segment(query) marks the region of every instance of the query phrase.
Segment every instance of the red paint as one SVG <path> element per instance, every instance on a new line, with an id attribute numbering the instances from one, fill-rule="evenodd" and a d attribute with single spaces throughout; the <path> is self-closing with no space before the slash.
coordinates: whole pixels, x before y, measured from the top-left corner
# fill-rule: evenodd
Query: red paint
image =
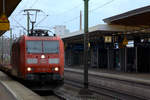
<path id="1" fill-rule="evenodd" d="M 13 43 L 12 49 L 12 53 L 11 60 L 12 70 L 14 70 L 18 72 L 17 76 L 21 78 L 25 78 L 26 74 L 31 73 L 58 73 L 62 76 L 63 76 L 64 70 L 64 46 L 63 42 L 60 37 L 43 37 L 24 36 L 20 37 L 15 43 Z M 44 53 L 32 54 L 33 53 L 28 54 L 26 51 L 26 41 L 29 40 L 40 40 L 44 41 L 46 40 L 50 41 L 54 41 L 58 40 L 59 42 L 59 53 L 57 54 L 42 54 Z M 27 64 L 26 62 L 27 58 L 34 58 L 38 59 L 38 63 L 36 64 Z M 59 64 L 49 64 L 48 61 L 49 58 L 59 58 L 60 60 Z M 54 67 L 58 67 L 61 69 L 57 72 L 52 71 L 53 66 Z M 34 69 L 34 70 L 29 72 L 27 71 L 27 67 L 30 67 Z M 45 58 L 43 59 L 42 60 L 41 55 L 45 55 Z M 42 62 L 42 63 L 40 62 L 41 60 Z"/>

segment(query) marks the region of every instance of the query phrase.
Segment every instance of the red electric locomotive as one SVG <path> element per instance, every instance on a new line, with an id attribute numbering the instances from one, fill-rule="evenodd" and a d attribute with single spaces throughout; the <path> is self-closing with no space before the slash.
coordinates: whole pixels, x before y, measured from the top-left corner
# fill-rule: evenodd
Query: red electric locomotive
<path id="1" fill-rule="evenodd" d="M 34 35 L 29 36 L 25 36 L 25 35 L 17 39 L 16 42 L 14 42 L 12 46 L 11 59 L 11 63 L 12 69 L 11 73 L 15 76 L 25 80 L 37 82 L 53 82 L 57 81 L 58 82 L 63 83 L 64 77 L 64 47 L 63 42 L 60 37 L 56 36 L 48 36 L 47 31 L 46 32 L 42 30 L 34 30 Z"/>

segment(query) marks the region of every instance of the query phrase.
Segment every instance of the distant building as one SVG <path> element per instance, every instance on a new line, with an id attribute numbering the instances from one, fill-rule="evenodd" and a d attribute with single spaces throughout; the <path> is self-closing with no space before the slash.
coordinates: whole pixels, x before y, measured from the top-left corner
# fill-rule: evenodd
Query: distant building
<path id="1" fill-rule="evenodd" d="M 54 33 L 57 35 L 61 36 L 66 34 L 70 32 L 68 29 L 67 30 L 65 25 L 56 25 L 54 28 Z"/>

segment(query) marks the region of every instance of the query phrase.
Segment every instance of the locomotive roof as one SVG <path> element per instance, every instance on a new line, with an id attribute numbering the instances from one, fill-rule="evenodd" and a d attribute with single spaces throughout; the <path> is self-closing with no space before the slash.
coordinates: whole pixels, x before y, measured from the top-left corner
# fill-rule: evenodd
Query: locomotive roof
<path id="1" fill-rule="evenodd" d="M 28 36 L 24 35 L 20 37 L 15 40 L 14 43 L 18 43 L 20 40 L 24 38 L 26 40 L 60 40 L 62 39 L 58 36 L 46 36 L 42 37 L 41 35 L 41 37 L 37 36 Z"/>
<path id="2" fill-rule="evenodd" d="M 62 39 L 58 36 L 28 36 L 24 35 L 23 37 L 27 40 L 59 40 Z"/>

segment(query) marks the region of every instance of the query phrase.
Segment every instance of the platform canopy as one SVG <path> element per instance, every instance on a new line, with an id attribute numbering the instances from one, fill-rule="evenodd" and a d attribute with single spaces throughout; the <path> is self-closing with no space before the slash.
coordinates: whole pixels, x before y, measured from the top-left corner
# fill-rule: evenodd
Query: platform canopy
<path id="1" fill-rule="evenodd" d="M 9 17 L 15 9 L 17 6 L 21 1 L 22 0 L 5 0 L 5 4 L 6 2 L 5 7 L 5 13 L 7 17 Z M 3 11 L 3 0 L 0 0 L 0 15 L 2 15 Z M 0 35 L 1 35 L 6 31 L 0 31 Z"/>
<path id="2" fill-rule="evenodd" d="M 6 4 L 6 9 L 5 7 L 6 11 L 6 15 L 9 17 L 14 10 L 20 2 L 22 0 L 5 0 Z M 3 3 L 3 0 L 0 0 L 0 14 L 2 14 L 3 9 L 3 5 L 2 7 Z"/>
<path id="3" fill-rule="evenodd" d="M 113 16 L 102 20 L 106 23 L 109 24 L 121 25 L 130 26 L 138 26 L 142 27 L 141 26 L 145 27 L 149 27 L 150 25 L 150 6 L 145 6 L 147 7 L 144 7 L 133 10 L 130 11 L 119 15 Z"/>

